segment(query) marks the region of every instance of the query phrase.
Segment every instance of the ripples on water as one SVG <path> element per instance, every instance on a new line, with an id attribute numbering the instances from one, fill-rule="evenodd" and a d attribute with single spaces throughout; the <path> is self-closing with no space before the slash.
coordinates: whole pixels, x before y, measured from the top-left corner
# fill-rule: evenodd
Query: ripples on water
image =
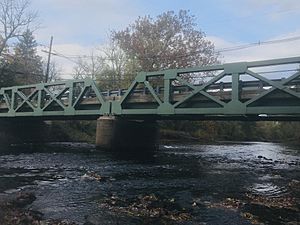
<path id="1" fill-rule="evenodd" d="M 102 203 L 113 196 L 130 201 L 152 194 L 163 199 L 169 199 L 191 214 L 191 218 L 179 224 L 250 224 L 250 222 L 241 216 L 240 211 L 219 207 L 211 207 L 209 206 L 227 199 L 239 199 L 239 201 L 247 201 L 247 195 L 260 196 L 260 198 L 280 198 L 289 196 L 299 203 L 299 191 L 291 188 L 291 182 L 299 182 L 299 168 L 300 156 L 299 151 L 282 145 L 269 143 L 250 143 L 207 145 L 177 145 L 163 146 L 153 155 L 120 155 L 96 151 L 92 145 L 83 144 L 55 143 L 45 146 L 16 146 L 12 149 L 3 150 L 0 156 L 0 193 L 12 193 L 24 190 L 31 190 L 35 192 L 37 199 L 31 206 L 32 209 L 42 212 L 46 218 L 67 219 L 82 224 L 88 220 L 97 222 L 101 224 L 115 224 L 119 222 L 127 224 L 143 224 L 144 219 L 103 207 Z M 286 211 L 267 211 L 262 219 L 258 213 L 258 219 L 270 224 L 285 224 L 290 220 L 297 221 L 299 214 L 292 210 L 286 218 Z M 246 208 L 254 214 L 256 205 Z"/>

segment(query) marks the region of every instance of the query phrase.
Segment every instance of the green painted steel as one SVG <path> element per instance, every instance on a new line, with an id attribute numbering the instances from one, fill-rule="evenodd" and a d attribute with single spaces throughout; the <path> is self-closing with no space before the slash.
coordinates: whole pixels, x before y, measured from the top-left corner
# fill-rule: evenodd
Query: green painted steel
<path id="1" fill-rule="evenodd" d="M 34 85 L 17 86 L 13 87 L 3 88 L 0 91 L 0 117 L 45 117 L 68 116 L 93 115 L 104 115 L 110 113 L 110 103 L 104 99 L 100 91 L 96 86 L 95 82 L 90 79 L 86 79 L 84 80 L 73 80 L 50 83 L 42 83 Z M 91 95 L 94 95 L 92 104 L 83 104 L 88 101 Z"/>
<path id="2" fill-rule="evenodd" d="M 173 116 L 186 115 L 221 116 L 245 116 L 255 116 L 263 118 L 275 116 L 287 117 L 292 116 L 296 117 L 300 116 L 300 93 L 299 89 L 300 79 L 300 72 L 295 69 L 295 72 L 284 79 L 271 80 L 252 70 L 259 67 L 278 66 L 288 64 L 296 64 L 300 63 L 300 57 L 289 58 L 254 62 L 244 62 L 184 69 L 177 69 L 154 72 L 143 72 L 139 73 L 135 80 L 121 100 L 117 102 L 113 102 L 112 112 L 117 115 L 128 115 L 149 114 Z M 127 100 L 137 86 L 142 84 L 147 88 L 155 100 L 156 105 L 142 108 L 138 105 L 132 106 Z M 242 92 L 247 92 L 242 87 L 251 81 L 243 81 L 240 76 L 247 76 L 251 79 L 256 81 L 261 86 L 253 89 L 254 95 L 242 98 L 241 96 Z M 182 99 L 178 100 L 174 100 L 174 88 L 179 83 L 190 89 Z M 154 86 L 150 84 L 150 80 L 156 78 L 163 79 L 163 98 L 159 98 L 159 93 L 155 92 Z M 209 75 L 213 75 L 211 79 L 200 85 L 195 85 L 191 79 L 192 73 L 201 78 L 201 72 L 202 76 Z M 230 92 L 231 98 L 226 100 L 222 99 L 222 92 L 224 92 L 221 87 L 224 82 L 220 82 L 226 77 L 230 84 L 226 92 Z M 213 95 L 213 91 L 219 92 L 219 96 Z M 203 100 L 195 101 L 191 100 L 196 97 Z M 212 85 L 216 88 L 210 91 Z"/>
<path id="3" fill-rule="evenodd" d="M 257 119 L 278 118 L 300 118 L 300 71 L 295 69 L 292 73 L 288 73 L 286 69 L 280 70 L 276 67 L 283 68 L 288 64 L 299 65 L 300 57 L 251 62 L 242 62 L 182 69 L 175 69 L 153 72 L 140 72 L 127 90 L 122 90 L 106 92 L 102 92 L 91 79 L 82 80 L 64 81 L 55 83 L 30 85 L 5 88 L 0 89 L 0 117 L 46 117 L 51 119 L 52 117 L 117 115 L 126 117 L 141 118 L 152 117 L 160 119 L 180 119 L 196 117 L 206 118 L 253 118 Z M 267 77 L 272 74 L 272 78 Z"/>

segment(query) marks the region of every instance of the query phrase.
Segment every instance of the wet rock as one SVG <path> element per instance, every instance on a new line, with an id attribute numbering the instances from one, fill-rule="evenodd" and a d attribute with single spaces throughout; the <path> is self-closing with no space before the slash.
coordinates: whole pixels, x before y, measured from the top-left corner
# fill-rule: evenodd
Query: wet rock
<path id="1" fill-rule="evenodd" d="M 236 210 L 240 208 L 244 205 L 244 202 L 240 201 L 242 200 L 231 198 L 227 198 L 223 201 L 218 203 L 213 203 L 208 206 L 208 208 L 224 208 L 229 209 Z"/>
<path id="2" fill-rule="evenodd" d="M 243 212 L 245 213 L 241 213 L 241 216 L 250 221 L 252 225 L 253 224 L 258 225 L 263 225 L 263 223 L 259 222 L 258 217 L 253 215 L 254 214 L 252 214 L 248 212 Z"/>
<path id="3" fill-rule="evenodd" d="M 288 165 L 293 166 L 297 166 L 297 162 L 292 162 L 294 161 L 290 162 L 289 161 Z"/>
<path id="4" fill-rule="evenodd" d="M 290 223 L 291 224 L 300 224 L 296 222 L 299 217 L 300 216 L 294 216 L 298 214 L 297 213 L 297 212 L 290 209 L 285 208 L 273 207 L 269 205 L 260 204 L 252 202 L 251 202 L 247 204 L 246 203 L 244 210 L 244 212 L 248 213 L 254 217 L 248 217 L 250 218 L 244 217 L 247 219 L 253 224 L 271 224 L 286 225 Z"/>
<path id="5" fill-rule="evenodd" d="M 68 221 L 69 220 L 52 220 L 50 221 L 42 221 L 47 225 L 77 225 L 76 223 Z"/>
<path id="6" fill-rule="evenodd" d="M 19 193 L 15 201 L 13 201 L 13 204 L 18 207 L 23 207 L 30 204 L 34 201 L 36 200 L 36 198 L 34 194 L 32 193 Z"/>
<path id="7" fill-rule="evenodd" d="M 268 158 L 264 157 L 264 160 L 271 161 L 273 161 L 273 159 Z"/>
<path id="8" fill-rule="evenodd" d="M 24 193 L 20 192 L 15 196 L 8 196 L 0 198 L 0 224 L 3 225 L 76 225 L 76 223 L 68 221 L 54 220 L 43 220 L 43 214 L 37 211 L 24 208 L 33 202 L 36 198 L 33 193 Z"/>
<path id="9" fill-rule="evenodd" d="M 249 203 L 253 204 L 262 205 L 271 208 L 280 208 L 289 209 L 297 211 L 299 211 L 299 208 L 298 208 L 296 199 L 292 197 L 286 196 L 278 197 L 274 198 L 266 196 L 263 196 L 251 194 L 246 194 L 247 197 L 249 201 Z"/>
<path id="10" fill-rule="evenodd" d="M 105 176 L 101 176 L 95 172 L 88 171 L 87 173 L 86 173 L 82 176 L 81 177 L 82 180 L 89 180 L 104 181 L 113 180 L 112 178 Z"/>
<path id="11" fill-rule="evenodd" d="M 152 194 L 148 195 L 141 195 L 136 198 L 132 199 L 123 199 L 119 197 L 115 196 L 111 196 L 111 198 L 107 198 L 102 202 L 101 207 L 106 208 L 113 211 L 117 213 L 125 213 L 128 215 L 135 217 L 158 219 L 164 220 L 166 224 L 170 224 L 172 220 L 173 221 L 186 221 L 191 219 L 191 214 L 177 204 L 175 199 L 169 199 Z"/>
<path id="12" fill-rule="evenodd" d="M 259 155 L 258 158 L 261 159 L 268 161 L 273 161 L 273 159 L 270 159 L 261 155 Z"/>
<path id="13" fill-rule="evenodd" d="M 293 189 L 296 190 L 300 190 L 300 181 L 298 180 L 293 179 L 292 181 L 288 183 L 288 187 L 293 190 Z"/>
<path id="14" fill-rule="evenodd" d="M 290 221 L 292 222 L 287 222 L 286 225 L 299 225 L 299 222 L 297 221 Z"/>

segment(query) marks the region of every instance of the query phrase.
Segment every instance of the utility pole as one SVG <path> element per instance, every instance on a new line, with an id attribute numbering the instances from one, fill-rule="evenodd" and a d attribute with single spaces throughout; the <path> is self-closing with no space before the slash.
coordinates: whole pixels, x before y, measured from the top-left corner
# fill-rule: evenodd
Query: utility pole
<path id="1" fill-rule="evenodd" d="M 50 62 L 50 59 L 52 50 L 53 36 L 51 36 L 49 49 L 48 58 L 46 73 L 46 78 L 45 82 L 47 83 L 49 79 Z"/>

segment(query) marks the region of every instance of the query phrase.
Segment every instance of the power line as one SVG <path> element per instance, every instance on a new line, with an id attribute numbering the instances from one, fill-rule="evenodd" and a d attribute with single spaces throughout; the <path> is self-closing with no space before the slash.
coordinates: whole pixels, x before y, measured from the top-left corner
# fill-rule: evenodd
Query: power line
<path id="1" fill-rule="evenodd" d="M 218 53 L 236 51 L 245 49 L 257 46 L 269 45 L 296 41 L 300 40 L 300 36 L 295 36 L 295 37 L 279 39 L 272 40 L 266 41 L 260 41 L 247 44 L 233 46 L 224 48 L 217 49 L 214 51 Z M 92 58 L 95 56 L 81 55 L 66 55 L 61 53 L 57 51 L 53 51 L 52 55 L 64 58 L 72 62 L 77 64 L 78 62 L 74 59 L 80 60 L 78 59 L 88 58 Z M 200 53 L 204 50 L 198 50 L 185 54 L 180 54 L 171 58 L 182 58 L 192 56 L 194 56 Z M 165 59 L 169 57 L 163 56 L 144 56 L 142 57 L 138 57 L 139 60 L 146 59 L 158 59 L 163 58 Z M 100 55 L 101 60 L 106 60 L 111 61 L 115 60 L 115 59 L 107 57 L 101 56 Z M 47 51 L 41 50 L 44 52 L 50 53 Z"/>
<path id="2" fill-rule="evenodd" d="M 256 46 L 266 45 L 282 43 L 290 42 L 300 40 L 300 36 L 294 36 L 296 37 L 280 39 L 267 41 L 260 41 L 248 44 L 235 46 L 225 48 L 217 50 L 216 51 L 221 53 L 222 52 L 234 51 L 248 48 Z"/>

